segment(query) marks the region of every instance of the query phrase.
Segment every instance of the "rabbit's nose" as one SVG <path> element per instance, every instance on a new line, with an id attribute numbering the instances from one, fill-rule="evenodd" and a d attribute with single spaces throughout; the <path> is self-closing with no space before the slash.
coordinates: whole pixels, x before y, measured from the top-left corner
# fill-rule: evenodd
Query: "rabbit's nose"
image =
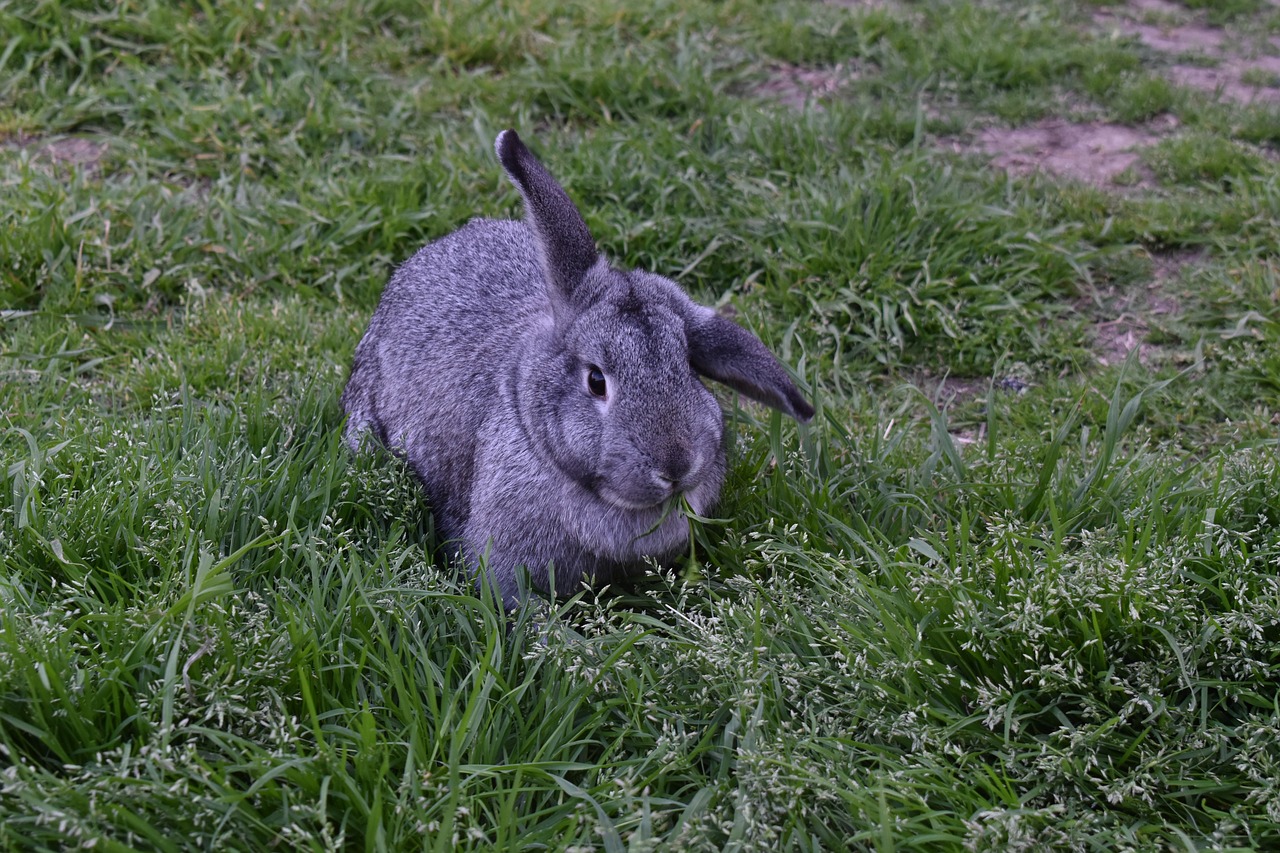
<path id="1" fill-rule="evenodd" d="M 663 465 L 654 472 L 655 479 L 665 488 L 672 492 L 677 491 L 686 480 L 693 466 L 690 455 L 687 451 L 680 449 L 670 455 Z"/>

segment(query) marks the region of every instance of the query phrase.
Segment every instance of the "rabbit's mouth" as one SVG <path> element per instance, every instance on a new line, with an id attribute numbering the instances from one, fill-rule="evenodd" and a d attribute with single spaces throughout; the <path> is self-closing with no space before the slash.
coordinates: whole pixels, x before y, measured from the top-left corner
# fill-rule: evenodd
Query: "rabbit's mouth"
<path id="1" fill-rule="evenodd" d="M 598 491 L 599 496 L 606 502 L 618 508 L 633 511 L 660 509 L 673 500 L 677 500 L 680 494 L 666 491 L 649 496 L 626 496 L 607 486 L 602 486 Z"/>

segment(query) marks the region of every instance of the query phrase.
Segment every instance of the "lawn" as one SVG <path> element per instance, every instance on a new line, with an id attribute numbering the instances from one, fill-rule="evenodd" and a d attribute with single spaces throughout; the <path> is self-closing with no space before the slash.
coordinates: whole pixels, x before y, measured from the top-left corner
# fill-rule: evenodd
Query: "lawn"
<path id="1" fill-rule="evenodd" d="M 1280 837 L 1280 8 L 1263 0 L 1095 2 L 892 0 L 517 0 L 507 3 L 0 0 L 0 849 L 97 849 L 1016 850 L 1276 849 Z M 728 482 L 716 518 L 697 523 L 688 561 L 622 587 L 533 602 L 510 623 L 440 556 L 430 511 L 403 465 L 346 450 L 339 399 L 355 344 L 395 263 L 474 216 L 519 217 L 520 201 L 492 154 L 493 137 L 513 126 L 564 184 L 613 262 L 662 272 L 761 336 L 795 373 L 819 414 L 805 427 L 720 391 L 733 435 Z"/>

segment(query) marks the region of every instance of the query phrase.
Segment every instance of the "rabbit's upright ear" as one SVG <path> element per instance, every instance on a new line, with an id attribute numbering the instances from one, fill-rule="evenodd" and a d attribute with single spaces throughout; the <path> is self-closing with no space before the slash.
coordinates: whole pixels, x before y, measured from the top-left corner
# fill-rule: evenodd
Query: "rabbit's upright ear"
<path id="1" fill-rule="evenodd" d="M 783 367 L 761 341 L 745 329 L 705 308 L 699 308 L 694 316 L 686 319 L 690 364 L 697 373 L 724 384 L 757 401 L 777 409 L 801 422 L 808 422 L 816 411 L 795 386 Z"/>
<path id="2" fill-rule="evenodd" d="M 525 204 L 527 220 L 537 239 L 553 302 L 573 305 L 579 284 L 600 258 L 595 242 L 578 210 L 560 185 L 523 143 L 514 130 L 505 130 L 496 137 L 495 151 L 509 178 L 521 193 Z"/>

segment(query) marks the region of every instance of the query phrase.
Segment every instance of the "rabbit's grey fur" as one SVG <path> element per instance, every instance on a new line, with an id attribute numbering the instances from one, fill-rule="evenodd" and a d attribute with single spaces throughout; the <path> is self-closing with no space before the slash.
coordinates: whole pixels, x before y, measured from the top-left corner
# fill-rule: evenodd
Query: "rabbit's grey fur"
<path id="1" fill-rule="evenodd" d="M 517 570 L 525 566 L 535 587 L 547 589 L 552 566 L 559 591 L 574 590 L 584 575 L 602 583 L 640 569 L 646 557 L 668 560 L 688 545 L 688 521 L 674 503 L 682 493 L 700 515 L 712 510 L 724 479 L 723 414 L 698 375 L 715 379 L 806 422 L 814 413 L 778 362 L 754 336 L 691 299 L 672 281 L 649 272 L 613 270 L 601 256 L 574 203 L 512 131 L 504 131 L 494 143 L 499 159 L 525 200 L 526 222 L 477 220 L 426 246 L 395 271 L 357 351 L 342 402 L 348 417 L 346 439 L 356 449 L 368 434 L 407 460 L 423 484 L 438 527 L 471 566 L 482 565 L 509 607 L 518 603 Z"/>

